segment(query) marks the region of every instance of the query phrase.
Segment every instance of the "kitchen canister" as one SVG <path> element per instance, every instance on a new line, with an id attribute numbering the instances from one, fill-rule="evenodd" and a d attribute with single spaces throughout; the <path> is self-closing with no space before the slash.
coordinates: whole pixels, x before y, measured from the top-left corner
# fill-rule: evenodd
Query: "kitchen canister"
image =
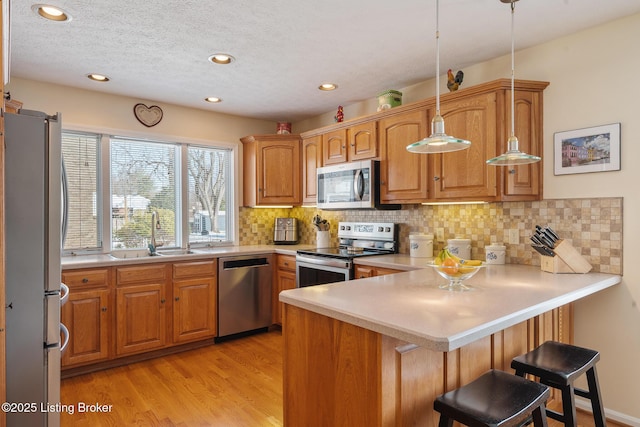
<path id="1" fill-rule="evenodd" d="M 485 249 L 486 257 L 486 264 L 505 264 L 506 252 L 506 246 L 498 244 L 488 245 Z"/>
<path id="2" fill-rule="evenodd" d="M 434 237 L 433 234 L 409 234 L 410 252 L 410 257 L 418 257 L 429 258 L 433 257 L 433 241 Z"/>
<path id="3" fill-rule="evenodd" d="M 447 242 L 448 249 L 450 253 L 459 257 L 463 259 L 471 259 L 471 239 L 454 238 L 456 239 L 449 239 Z"/>
<path id="4" fill-rule="evenodd" d="M 316 247 L 319 248 L 327 248 L 331 247 L 330 242 L 330 231 L 328 230 L 324 230 L 320 231 L 317 231 L 316 243 Z"/>

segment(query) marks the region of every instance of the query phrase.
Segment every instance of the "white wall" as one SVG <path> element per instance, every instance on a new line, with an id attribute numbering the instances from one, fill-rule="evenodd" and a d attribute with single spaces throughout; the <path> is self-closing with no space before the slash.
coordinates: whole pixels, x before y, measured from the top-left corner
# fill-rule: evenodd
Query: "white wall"
<path id="1" fill-rule="evenodd" d="M 142 99 L 111 95 L 105 93 L 85 90 L 16 78 L 12 77 L 10 83 L 5 87 L 5 91 L 10 91 L 12 98 L 22 102 L 25 109 L 44 111 L 49 114 L 54 114 L 59 111 L 63 113 L 63 128 L 94 129 L 98 131 L 113 130 L 125 133 L 129 136 L 139 136 L 166 140 L 172 137 L 179 139 L 192 139 L 204 141 L 229 143 L 239 145 L 239 138 L 251 134 L 275 133 L 277 123 L 223 114 Z M 148 106 L 157 105 L 163 109 L 163 117 L 160 123 L 153 127 L 148 128 L 137 121 L 133 113 L 133 108 L 138 102 Z"/>
<path id="2" fill-rule="evenodd" d="M 637 43 L 640 38 L 640 14 L 638 14 L 516 53 L 515 72 L 518 79 L 549 81 L 551 85 L 544 91 L 544 195 L 546 199 L 583 198 L 618 196 L 624 197 L 624 221 L 623 246 L 624 250 L 623 281 L 621 285 L 578 302 L 575 315 L 575 344 L 599 350 L 601 354 L 598 371 L 604 402 L 609 415 L 634 426 L 640 424 L 640 311 L 636 301 L 640 301 L 640 248 L 637 241 L 640 236 L 640 116 L 640 84 L 635 77 L 640 65 Z M 555 132 L 607 124 L 621 122 L 621 170 L 614 172 L 554 176 L 553 141 Z M 506 56 L 464 69 L 465 77 L 463 88 L 500 78 L 510 78 L 510 57 Z M 431 80 L 408 88 L 401 88 L 404 104 L 435 95 L 435 81 Z M 375 99 L 344 107 L 346 119 L 375 112 Z M 334 111 L 293 125 L 296 129 L 307 130 L 333 123 Z M 447 91 L 443 80 L 441 91 Z"/>

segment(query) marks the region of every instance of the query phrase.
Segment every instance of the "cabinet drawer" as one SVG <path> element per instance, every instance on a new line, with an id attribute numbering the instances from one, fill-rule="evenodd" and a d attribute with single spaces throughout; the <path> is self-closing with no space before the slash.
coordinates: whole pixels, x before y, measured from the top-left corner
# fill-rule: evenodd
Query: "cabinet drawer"
<path id="1" fill-rule="evenodd" d="M 216 273 L 216 260 L 208 260 L 204 261 L 184 262 L 173 264 L 173 278 L 182 278 L 198 276 L 201 277 L 213 277 Z"/>
<path id="2" fill-rule="evenodd" d="M 282 269 L 295 270 L 296 268 L 296 260 L 295 256 L 287 255 L 279 255 L 275 258 L 277 258 L 276 264 L 278 269 Z"/>
<path id="3" fill-rule="evenodd" d="M 130 284 L 140 282 L 144 282 L 148 283 L 153 282 L 164 282 L 166 278 L 166 264 L 149 264 L 151 265 L 124 267 L 120 267 L 116 268 L 116 285 Z"/>
<path id="4" fill-rule="evenodd" d="M 108 285 L 109 271 L 107 267 L 102 269 L 74 270 L 64 271 L 62 274 L 62 282 L 71 288 L 86 287 L 103 287 Z"/>

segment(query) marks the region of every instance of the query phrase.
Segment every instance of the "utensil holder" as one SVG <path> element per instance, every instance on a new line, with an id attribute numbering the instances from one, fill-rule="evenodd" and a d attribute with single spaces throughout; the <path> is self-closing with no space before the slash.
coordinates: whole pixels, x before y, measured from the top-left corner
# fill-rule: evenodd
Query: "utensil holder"
<path id="1" fill-rule="evenodd" d="M 316 240 L 316 247 L 319 248 L 327 248 L 331 246 L 330 243 L 330 231 L 326 230 L 327 231 L 323 230 L 324 231 L 317 231 Z"/>
<path id="2" fill-rule="evenodd" d="M 592 269 L 592 265 L 580 254 L 578 250 L 565 240 L 559 240 L 554 249 L 556 256 L 541 256 L 541 270 L 554 273 L 587 273 Z"/>

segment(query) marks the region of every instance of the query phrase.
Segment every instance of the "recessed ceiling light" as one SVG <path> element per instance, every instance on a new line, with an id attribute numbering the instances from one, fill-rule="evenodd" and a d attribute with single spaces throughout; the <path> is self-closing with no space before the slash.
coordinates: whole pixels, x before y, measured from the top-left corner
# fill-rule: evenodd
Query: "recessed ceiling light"
<path id="1" fill-rule="evenodd" d="M 223 64 L 221 65 L 229 64 L 235 60 L 236 59 L 232 56 L 228 54 L 220 53 L 219 53 L 211 55 L 208 59 L 212 62 L 218 64 Z"/>
<path id="2" fill-rule="evenodd" d="M 218 103 L 222 102 L 222 99 L 217 97 L 208 97 L 204 100 L 210 103 Z"/>
<path id="3" fill-rule="evenodd" d="M 70 15 L 63 10 L 55 6 L 48 5 L 44 4 L 37 4 L 32 6 L 32 10 L 41 17 L 49 20 L 61 22 L 65 21 L 69 21 L 72 19 Z"/>
<path id="4" fill-rule="evenodd" d="M 331 91 L 337 89 L 338 86 L 336 84 L 330 83 L 322 83 L 318 88 L 319 90 L 326 91 Z"/>
<path id="5" fill-rule="evenodd" d="M 106 82 L 110 80 L 107 76 L 99 74 L 93 73 L 87 75 L 88 78 L 94 81 L 102 82 Z"/>

